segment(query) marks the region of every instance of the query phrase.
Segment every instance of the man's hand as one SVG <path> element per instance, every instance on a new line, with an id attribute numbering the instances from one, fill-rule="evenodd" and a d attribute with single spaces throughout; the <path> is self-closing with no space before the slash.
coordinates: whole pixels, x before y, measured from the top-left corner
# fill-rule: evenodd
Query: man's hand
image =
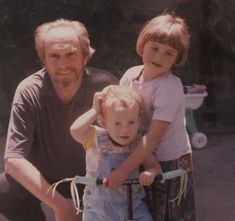
<path id="1" fill-rule="evenodd" d="M 103 185 L 106 187 L 114 189 L 120 188 L 121 186 L 128 177 L 128 173 L 126 173 L 126 171 L 119 167 L 106 177 L 103 182 Z"/>

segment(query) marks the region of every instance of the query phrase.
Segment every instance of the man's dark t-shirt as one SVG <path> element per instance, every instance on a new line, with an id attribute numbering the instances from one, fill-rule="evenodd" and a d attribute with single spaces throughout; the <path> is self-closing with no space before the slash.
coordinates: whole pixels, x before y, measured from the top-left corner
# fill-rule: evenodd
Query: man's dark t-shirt
<path id="1" fill-rule="evenodd" d="M 117 79 L 112 75 L 99 69 L 91 68 L 86 68 L 80 89 L 78 90 L 70 104 L 66 105 L 62 103 L 56 94 L 49 76 L 44 69 L 41 70 L 28 77 L 20 83 L 17 89 L 13 100 L 7 140 L 5 158 L 14 157 L 28 159 L 41 173 L 50 183 L 68 177 L 72 177 L 76 175 L 84 175 L 85 171 L 85 156 L 84 149 L 70 136 L 70 127 L 76 118 L 86 111 L 92 106 L 93 94 L 97 91 L 101 91 L 106 85 L 113 84 L 117 84 Z"/>

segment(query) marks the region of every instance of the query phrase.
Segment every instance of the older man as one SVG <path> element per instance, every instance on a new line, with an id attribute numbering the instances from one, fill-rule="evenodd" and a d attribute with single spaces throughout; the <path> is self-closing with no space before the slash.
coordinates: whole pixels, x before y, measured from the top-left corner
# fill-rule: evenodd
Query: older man
<path id="1" fill-rule="evenodd" d="M 56 192 L 53 198 L 46 193 L 51 183 L 55 182 L 66 177 L 72 177 L 77 174 L 83 175 L 85 170 L 83 149 L 77 142 L 73 140 L 69 132 L 70 125 L 76 118 L 88 109 L 91 105 L 93 95 L 96 91 L 100 91 L 104 86 L 117 83 L 117 79 L 109 73 L 93 68 L 85 68 L 94 51 L 91 47 L 86 28 L 79 22 L 60 19 L 53 22 L 43 24 L 36 29 L 35 34 L 35 42 L 37 51 L 44 68 L 28 77 L 21 82 L 16 90 L 12 106 L 11 114 L 6 145 L 5 160 L 5 173 L 0 175 L 0 213 L 4 214 L 8 219 L 16 221 L 44 221 L 45 217 L 40 206 L 40 200 L 48 205 L 54 212 L 56 221 L 74 221 L 80 219 L 75 214 L 73 208 L 66 199 L 70 195 L 68 189 L 65 187 Z"/>

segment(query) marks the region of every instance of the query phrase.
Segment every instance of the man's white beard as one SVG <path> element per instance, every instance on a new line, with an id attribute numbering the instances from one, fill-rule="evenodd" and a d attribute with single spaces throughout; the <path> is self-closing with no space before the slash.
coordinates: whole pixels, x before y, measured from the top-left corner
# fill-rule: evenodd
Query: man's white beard
<path id="1" fill-rule="evenodd" d="M 71 76 L 67 78 L 66 77 L 61 79 L 56 79 L 56 83 L 59 87 L 66 88 L 73 84 L 77 81 L 79 80 L 79 76 L 77 75 L 73 75 L 71 78 Z"/>
<path id="2" fill-rule="evenodd" d="M 72 84 L 72 80 L 70 79 L 62 79 L 64 80 L 60 81 L 60 85 L 64 88 L 68 87 Z"/>

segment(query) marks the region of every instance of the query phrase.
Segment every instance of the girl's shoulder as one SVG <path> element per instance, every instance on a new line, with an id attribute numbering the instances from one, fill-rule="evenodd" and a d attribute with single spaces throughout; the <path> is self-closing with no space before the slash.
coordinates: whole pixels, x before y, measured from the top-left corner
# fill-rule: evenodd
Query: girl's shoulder
<path id="1" fill-rule="evenodd" d="M 120 85 L 125 85 L 130 83 L 130 81 L 137 77 L 142 70 L 143 69 L 143 65 L 137 65 L 139 66 L 134 66 L 130 68 L 127 70 L 126 71 L 123 75 L 120 80 Z"/>
<path id="2" fill-rule="evenodd" d="M 178 96 L 182 96 L 183 94 L 183 86 L 181 81 L 180 78 L 170 72 L 165 78 L 163 78 L 161 82 L 157 88 L 157 92 L 155 93 L 159 93 L 163 95 L 163 94 L 168 97 L 173 97 L 171 98 Z M 172 96 L 173 93 L 176 96 Z"/>
<path id="3" fill-rule="evenodd" d="M 170 79 L 171 79 L 176 82 L 181 82 L 181 80 L 176 74 L 171 71 L 169 71 L 169 75 L 168 75 Z"/>
<path id="4" fill-rule="evenodd" d="M 126 70 L 126 71 L 123 76 L 124 77 L 125 76 L 134 77 L 138 75 L 142 70 L 143 69 L 143 65 L 137 65 L 139 66 L 134 66 Z"/>
<path id="5" fill-rule="evenodd" d="M 174 74 L 170 72 L 168 76 L 168 87 L 170 87 L 173 91 L 174 89 L 181 90 L 182 90 L 183 87 L 182 82 L 180 78 Z"/>

